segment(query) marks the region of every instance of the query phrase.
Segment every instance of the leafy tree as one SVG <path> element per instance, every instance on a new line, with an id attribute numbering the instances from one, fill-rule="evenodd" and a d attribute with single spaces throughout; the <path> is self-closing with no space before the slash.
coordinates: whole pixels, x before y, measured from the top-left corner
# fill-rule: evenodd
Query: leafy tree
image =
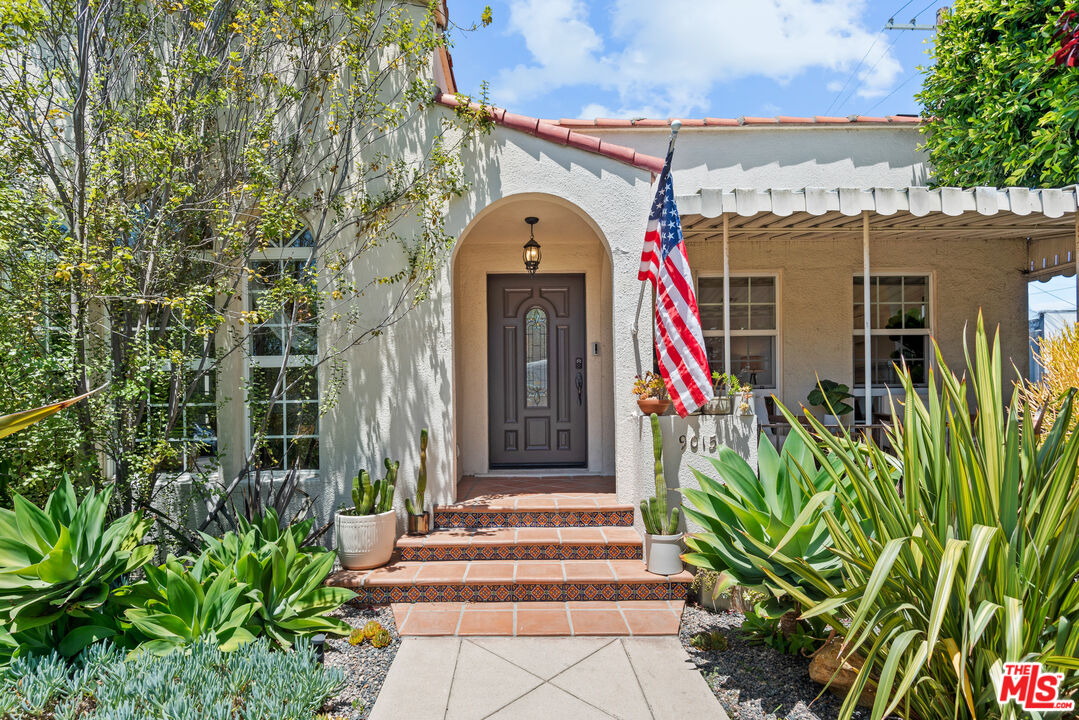
<path id="1" fill-rule="evenodd" d="M 323 2 L 272 0 L 5 0 L 0 3 L 0 255 L 0 406 L 15 409 L 81 393 L 107 379 L 108 388 L 69 414 L 18 436 L 22 445 L 0 444 L 3 457 L 21 457 L 8 483 L 55 481 L 56 462 L 81 469 L 87 482 L 116 481 L 121 509 L 150 508 L 184 448 L 177 435 L 189 438 L 185 410 L 198 402 L 243 401 L 207 389 L 207 377 L 249 356 L 258 333 L 271 334 L 283 361 L 239 393 L 255 399 L 252 447 L 227 448 L 243 456 L 242 468 L 218 493 L 231 491 L 265 455 L 263 436 L 275 405 L 325 366 L 322 411 L 332 405 L 343 352 L 384 332 L 423 300 L 453 238 L 443 229 L 444 206 L 466 188 L 458 151 L 490 122 L 482 108 L 448 117 L 425 111 L 435 91 L 429 73 L 432 54 L 449 41 L 436 25 L 437 5 L 370 0 Z M 275 266 L 264 261 L 268 248 L 309 249 L 299 260 Z M 258 285 L 257 301 L 245 302 L 251 284 Z M 319 326 L 317 355 L 308 329 Z"/>
<path id="2" fill-rule="evenodd" d="M 1079 155 L 1076 151 L 1076 140 L 1079 136 L 1079 71 L 1053 63 L 1053 55 L 1061 46 L 1054 27 L 1065 8 L 1064 2 L 1045 0 L 957 0 L 938 29 L 932 54 L 935 64 L 928 69 L 920 99 L 933 122 L 925 128 L 927 146 L 935 171 L 935 182 L 940 185 L 1061 186 L 1079 181 Z"/>

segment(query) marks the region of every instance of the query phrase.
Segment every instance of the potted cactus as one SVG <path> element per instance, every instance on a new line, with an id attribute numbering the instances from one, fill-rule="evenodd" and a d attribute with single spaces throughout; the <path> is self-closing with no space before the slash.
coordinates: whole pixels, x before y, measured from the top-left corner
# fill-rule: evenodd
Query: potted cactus
<path id="1" fill-rule="evenodd" d="M 386 458 L 384 462 L 387 472 L 383 479 L 372 482 L 369 473 L 363 469 L 353 481 L 352 495 L 354 507 L 339 510 L 334 521 L 338 555 L 343 567 L 350 570 L 367 569 L 380 566 L 388 562 L 392 554 L 396 538 L 396 518 L 393 506 L 397 472 L 400 463 Z"/>
<path id="2" fill-rule="evenodd" d="M 645 543 L 647 568 L 649 572 L 661 575 L 673 575 L 682 571 L 683 566 L 681 558 L 682 548 L 681 543 L 683 535 L 678 530 L 680 518 L 680 506 L 675 506 L 668 511 L 668 490 L 664 477 L 662 461 L 663 444 L 658 414 L 652 413 L 650 417 L 653 439 L 655 487 L 655 497 L 640 500 L 640 509 L 646 532 Z"/>
<path id="3" fill-rule="evenodd" d="M 425 427 L 420 434 L 420 457 L 417 481 L 415 501 L 411 498 L 406 499 L 406 506 L 408 522 L 408 535 L 427 535 L 430 530 L 430 515 L 425 508 L 425 495 L 427 483 L 427 455 L 428 431 Z"/>

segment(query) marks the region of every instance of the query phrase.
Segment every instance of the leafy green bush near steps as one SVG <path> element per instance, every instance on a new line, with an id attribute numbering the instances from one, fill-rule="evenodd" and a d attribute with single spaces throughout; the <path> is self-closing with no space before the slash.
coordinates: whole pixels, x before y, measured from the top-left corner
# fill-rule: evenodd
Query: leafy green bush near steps
<path id="1" fill-rule="evenodd" d="M 195 642 L 187 653 L 174 653 L 164 658 L 146 652 L 126 661 L 124 652 L 107 642 L 91 646 L 70 665 L 57 654 L 20 658 L 0 672 L 0 717 L 18 720 L 226 720 L 313 720 L 324 703 L 343 683 L 342 671 L 318 666 L 310 643 L 301 637 L 290 651 L 273 650 L 266 638 L 241 646 L 229 654 L 204 641 Z"/>

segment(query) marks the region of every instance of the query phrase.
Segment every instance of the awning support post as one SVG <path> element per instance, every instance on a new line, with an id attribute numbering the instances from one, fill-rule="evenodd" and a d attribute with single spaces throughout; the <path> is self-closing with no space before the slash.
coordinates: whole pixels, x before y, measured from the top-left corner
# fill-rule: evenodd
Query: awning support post
<path id="1" fill-rule="evenodd" d="M 729 376 L 731 372 L 731 341 L 730 318 L 730 279 L 729 256 L 729 218 L 724 212 L 723 216 L 723 293 L 724 297 L 723 310 L 724 354 L 724 372 Z"/>
<path id="2" fill-rule="evenodd" d="M 863 210 L 863 304 L 864 334 L 864 381 L 865 423 L 868 427 L 873 424 L 872 396 L 872 374 L 871 295 L 870 258 L 870 235 L 869 212 Z"/>

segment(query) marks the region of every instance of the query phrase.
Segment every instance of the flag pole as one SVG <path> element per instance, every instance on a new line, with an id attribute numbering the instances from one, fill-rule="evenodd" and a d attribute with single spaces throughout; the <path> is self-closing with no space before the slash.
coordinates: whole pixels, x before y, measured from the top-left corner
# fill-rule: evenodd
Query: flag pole
<path id="1" fill-rule="evenodd" d="M 647 284 L 647 281 L 642 280 L 639 295 L 634 321 L 631 327 L 631 332 L 632 336 L 637 337 L 639 333 L 639 319 Z M 671 133 L 669 141 L 669 151 L 672 150 L 682 125 L 680 120 L 675 119 L 671 121 Z"/>

